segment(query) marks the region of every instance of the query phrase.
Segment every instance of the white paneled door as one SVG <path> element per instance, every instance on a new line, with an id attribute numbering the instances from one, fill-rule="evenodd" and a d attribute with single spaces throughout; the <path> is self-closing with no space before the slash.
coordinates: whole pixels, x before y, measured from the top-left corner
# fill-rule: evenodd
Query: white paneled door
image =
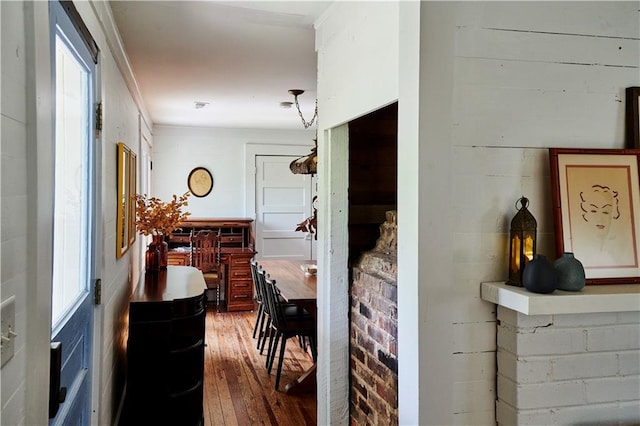
<path id="1" fill-rule="evenodd" d="M 315 241 L 312 234 L 295 231 L 297 225 L 312 214 L 312 198 L 315 193 L 315 179 L 310 175 L 293 174 L 289 168 L 289 163 L 298 156 L 279 156 L 257 155 L 256 160 L 256 241 L 257 259 L 276 259 L 281 258 L 306 260 L 315 258 Z"/>

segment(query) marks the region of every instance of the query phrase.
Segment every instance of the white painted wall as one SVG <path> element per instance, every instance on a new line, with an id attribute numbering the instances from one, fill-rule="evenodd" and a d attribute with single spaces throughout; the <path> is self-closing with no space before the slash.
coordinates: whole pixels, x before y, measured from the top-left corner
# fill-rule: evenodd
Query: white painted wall
<path id="1" fill-rule="evenodd" d="M 49 361 L 50 311 L 51 208 L 50 199 L 52 159 L 51 142 L 50 68 L 48 6 L 46 2 L 1 2 L 2 70 L 1 116 L 2 136 L 0 151 L 2 157 L 1 218 L 2 269 L 1 284 L 2 300 L 16 295 L 16 328 L 19 334 L 15 357 L 0 370 L 2 386 L 2 410 L 0 423 L 9 425 L 32 424 L 47 424 L 48 386 L 43 386 L 43 378 L 48 377 Z M 135 248 L 119 260 L 115 259 L 116 204 L 116 143 L 122 140 L 137 153 L 139 142 L 139 117 L 142 112 L 115 62 L 111 49 L 118 49 L 118 38 L 107 41 L 103 28 L 112 28 L 108 6 L 102 1 L 76 3 L 78 10 L 101 50 L 100 65 L 101 92 L 104 105 L 104 124 L 101 138 L 102 164 L 102 190 L 100 194 L 103 213 L 101 226 L 103 233 L 102 258 L 97 261 L 102 270 L 103 302 L 96 310 L 95 332 L 98 340 L 94 357 L 94 424 L 113 424 L 114 408 L 119 402 L 113 388 L 116 356 L 126 342 L 116 340 L 124 324 L 117 321 L 126 306 L 130 292 L 139 272 Z"/>
<path id="2" fill-rule="evenodd" d="M 252 217 L 253 212 L 248 210 L 246 188 L 250 186 L 247 180 L 246 161 L 247 145 L 252 145 L 251 152 L 268 153 L 257 150 L 257 146 L 277 145 L 286 150 L 285 146 L 297 145 L 297 149 L 291 149 L 294 156 L 299 150 L 299 145 L 312 147 L 316 129 L 302 130 L 230 129 L 218 128 L 181 127 L 156 125 L 153 130 L 154 136 L 152 180 L 155 193 L 153 195 L 165 200 L 170 199 L 173 194 L 182 194 L 188 190 L 187 178 L 191 170 L 196 167 L 205 167 L 210 171 L 214 179 L 214 185 L 210 194 L 205 197 L 190 197 L 187 209 L 193 218 L 242 217 Z M 307 148 L 302 154 L 309 153 Z"/>
<path id="3" fill-rule="evenodd" d="M 319 116 L 318 245 L 319 283 L 318 302 L 318 399 L 317 418 L 318 424 L 347 424 L 349 411 L 348 364 L 349 335 L 348 316 L 349 305 L 347 260 L 348 250 L 347 230 L 348 210 L 348 127 L 340 125 L 396 100 L 398 87 L 398 2 L 335 2 L 316 24 L 316 47 L 318 54 L 318 102 Z"/>
<path id="4" fill-rule="evenodd" d="M 24 422 L 26 362 L 27 314 L 27 224 L 27 130 L 26 89 L 27 81 L 25 49 L 26 45 L 24 25 L 25 15 L 23 4 L 16 2 L 1 2 L 0 7 L 0 38 L 2 42 L 0 65 L 2 80 L 0 91 L 0 154 L 1 158 L 0 197 L 1 210 L 0 241 L 0 252 L 2 260 L 0 268 L 0 293 L 2 302 L 15 295 L 15 329 L 19 335 L 15 341 L 15 356 L 0 370 L 1 402 L 1 413 L 0 424 L 19 424 Z"/>
<path id="5" fill-rule="evenodd" d="M 495 309 L 480 300 L 479 282 L 506 279 L 507 235 L 516 199 L 524 194 L 530 199 L 530 210 L 538 218 L 539 252 L 553 256 L 553 235 L 547 150 L 550 146 L 623 148 L 624 87 L 640 85 L 640 26 L 638 2 L 352 2 L 333 5 L 317 24 L 318 92 L 322 131 L 399 99 L 398 279 L 400 424 L 495 424 Z M 348 336 L 327 319 L 347 309 L 345 274 L 339 269 L 346 252 L 333 242 L 342 241 L 347 216 L 337 196 L 346 196 L 347 172 L 326 163 L 338 160 L 335 151 L 347 152 L 343 142 L 331 138 L 332 132 L 324 131 L 318 147 L 322 172 L 338 170 L 320 185 L 319 244 L 320 281 L 324 293 L 331 294 L 330 302 L 319 294 L 321 316 L 319 374 L 319 423 L 346 424 L 344 407 L 333 391 L 323 398 L 330 386 L 339 389 L 349 367 L 342 351 Z M 324 355 L 322 346 L 337 349 Z"/>

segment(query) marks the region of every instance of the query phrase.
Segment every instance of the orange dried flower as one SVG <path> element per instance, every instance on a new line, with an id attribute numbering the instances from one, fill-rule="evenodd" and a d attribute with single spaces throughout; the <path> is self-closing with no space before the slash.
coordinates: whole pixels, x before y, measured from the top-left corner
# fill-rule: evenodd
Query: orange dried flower
<path id="1" fill-rule="evenodd" d="M 136 224 L 136 228 L 138 232 L 144 235 L 168 235 L 176 229 L 179 223 L 187 218 L 191 214 L 188 212 L 183 212 L 181 208 L 188 205 L 187 199 L 191 195 L 188 191 L 180 197 L 174 194 L 171 202 L 163 202 L 159 198 L 153 197 L 148 198 L 146 194 L 142 195 L 136 194 L 136 213 L 137 219 Z"/>

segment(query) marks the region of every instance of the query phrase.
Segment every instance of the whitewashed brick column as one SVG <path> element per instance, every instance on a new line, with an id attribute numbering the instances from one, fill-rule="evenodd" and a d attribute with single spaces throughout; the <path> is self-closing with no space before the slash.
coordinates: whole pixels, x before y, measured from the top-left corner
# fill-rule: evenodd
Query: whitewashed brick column
<path id="1" fill-rule="evenodd" d="M 606 424 L 640 424 L 640 312 L 605 312 L 570 314 L 527 315 L 498 305 L 497 348 L 497 388 L 496 419 L 498 424 L 511 425 Z"/>

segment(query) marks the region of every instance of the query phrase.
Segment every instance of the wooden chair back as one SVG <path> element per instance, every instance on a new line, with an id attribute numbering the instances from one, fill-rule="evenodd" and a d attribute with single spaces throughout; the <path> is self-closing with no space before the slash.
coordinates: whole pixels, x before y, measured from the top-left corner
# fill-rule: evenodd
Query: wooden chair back
<path id="1" fill-rule="evenodd" d="M 220 264 L 220 255 L 219 236 L 217 232 L 205 230 L 202 230 L 195 234 L 191 240 L 191 265 L 199 269 L 204 273 L 209 272 L 218 271 Z"/>

